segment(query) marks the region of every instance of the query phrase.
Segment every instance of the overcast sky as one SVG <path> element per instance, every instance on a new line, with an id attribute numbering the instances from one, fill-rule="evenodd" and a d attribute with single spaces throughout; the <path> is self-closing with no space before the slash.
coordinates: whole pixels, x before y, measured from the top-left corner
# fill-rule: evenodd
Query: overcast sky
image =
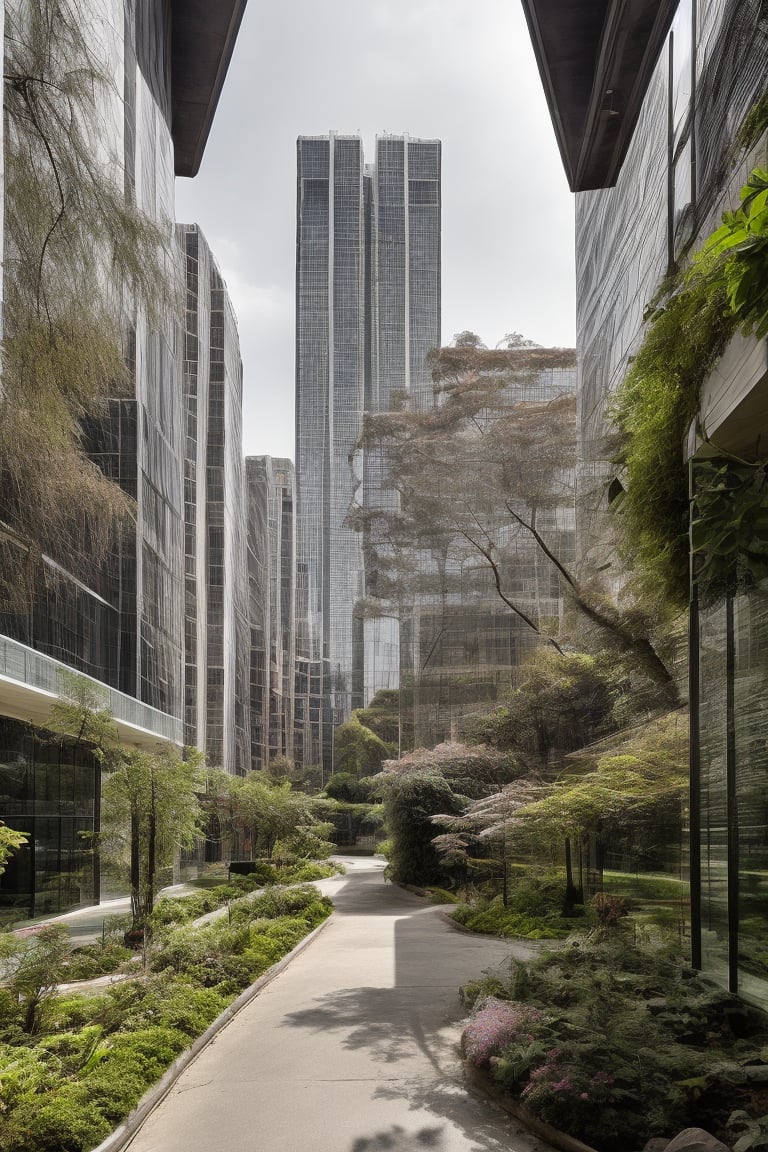
<path id="1" fill-rule="evenodd" d="M 294 455 L 294 319 L 296 136 L 338 132 L 363 134 L 367 161 L 372 161 L 375 135 L 384 132 L 442 139 L 442 343 L 462 329 L 476 330 L 490 347 L 513 329 L 542 344 L 572 345 L 574 341 L 573 197 L 568 191 L 519 0 L 249 0 L 199 175 L 193 180 L 177 180 L 177 220 L 200 224 L 220 265 L 238 315 L 244 371 L 244 446 L 246 454 Z"/>

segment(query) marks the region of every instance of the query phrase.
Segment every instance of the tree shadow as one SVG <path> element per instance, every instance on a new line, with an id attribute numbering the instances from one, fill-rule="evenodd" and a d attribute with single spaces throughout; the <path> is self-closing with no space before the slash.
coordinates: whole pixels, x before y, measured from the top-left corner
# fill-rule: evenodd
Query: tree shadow
<path id="1" fill-rule="evenodd" d="M 438 1149 L 444 1146 L 442 1127 L 424 1127 L 414 1132 L 409 1133 L 399 1125 L 393 1125 L 387 1130 L 378 1132 L 369 1137 L 358 1137 L 352 1144 L 350 1152 L 410 1152 L 418 1152 L 423 1149 Z"/>

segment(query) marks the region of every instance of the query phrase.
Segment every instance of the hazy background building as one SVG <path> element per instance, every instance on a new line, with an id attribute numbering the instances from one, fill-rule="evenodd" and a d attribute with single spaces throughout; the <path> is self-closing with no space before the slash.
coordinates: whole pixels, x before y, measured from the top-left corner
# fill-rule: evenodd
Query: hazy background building
<path id="1" fill-rule="evenodd" d="M 251 656 L 252 768 L 264 767 L 277 756 L 294 758 L 294 702 L 296 686 L 295 637 L 296 566 L 295 559 L 296 520 L 293 463 L 286 458 L 246 457 L 249 580 L 251 621 Z"/>

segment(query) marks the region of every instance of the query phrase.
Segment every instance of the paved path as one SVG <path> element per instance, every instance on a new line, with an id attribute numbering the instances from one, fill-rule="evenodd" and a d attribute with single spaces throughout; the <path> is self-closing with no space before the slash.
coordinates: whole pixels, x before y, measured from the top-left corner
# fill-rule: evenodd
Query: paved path
<path id="1" fill-rule="evenodd" d="M 510 944 L 458 932 L 445 921 L 442 911 L 383 881 L 380 861 L 349 860 L 348 875 L 317 884 L 333 898 L 338 911 L 316 940 L 223 1029 L 184 1073 L 129 1144 L 130 1152 L 418 1152 L 547 1152 L 546 1146 L 521 1130 L 513 1120 L 464 1088 L 456 1048 L 462 1011 L 457 994 L 459 984 L 509 957 Z"/>

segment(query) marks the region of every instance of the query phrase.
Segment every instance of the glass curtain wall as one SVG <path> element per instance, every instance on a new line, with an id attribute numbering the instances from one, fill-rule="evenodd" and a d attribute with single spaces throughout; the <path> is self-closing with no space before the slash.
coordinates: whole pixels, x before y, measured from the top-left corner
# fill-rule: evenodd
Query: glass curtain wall
<path id="1" fill-rule="evenodd" d="M 15 720 L 0 717 L 0 820 L 28 835 L 27 845 L 12 854 L 0 879 L 0 921 L 53 914 L 99 901 L 98 875 L 91 845 L 98 828 L 100 766 L 83 745 L 64 743 Z"/>

